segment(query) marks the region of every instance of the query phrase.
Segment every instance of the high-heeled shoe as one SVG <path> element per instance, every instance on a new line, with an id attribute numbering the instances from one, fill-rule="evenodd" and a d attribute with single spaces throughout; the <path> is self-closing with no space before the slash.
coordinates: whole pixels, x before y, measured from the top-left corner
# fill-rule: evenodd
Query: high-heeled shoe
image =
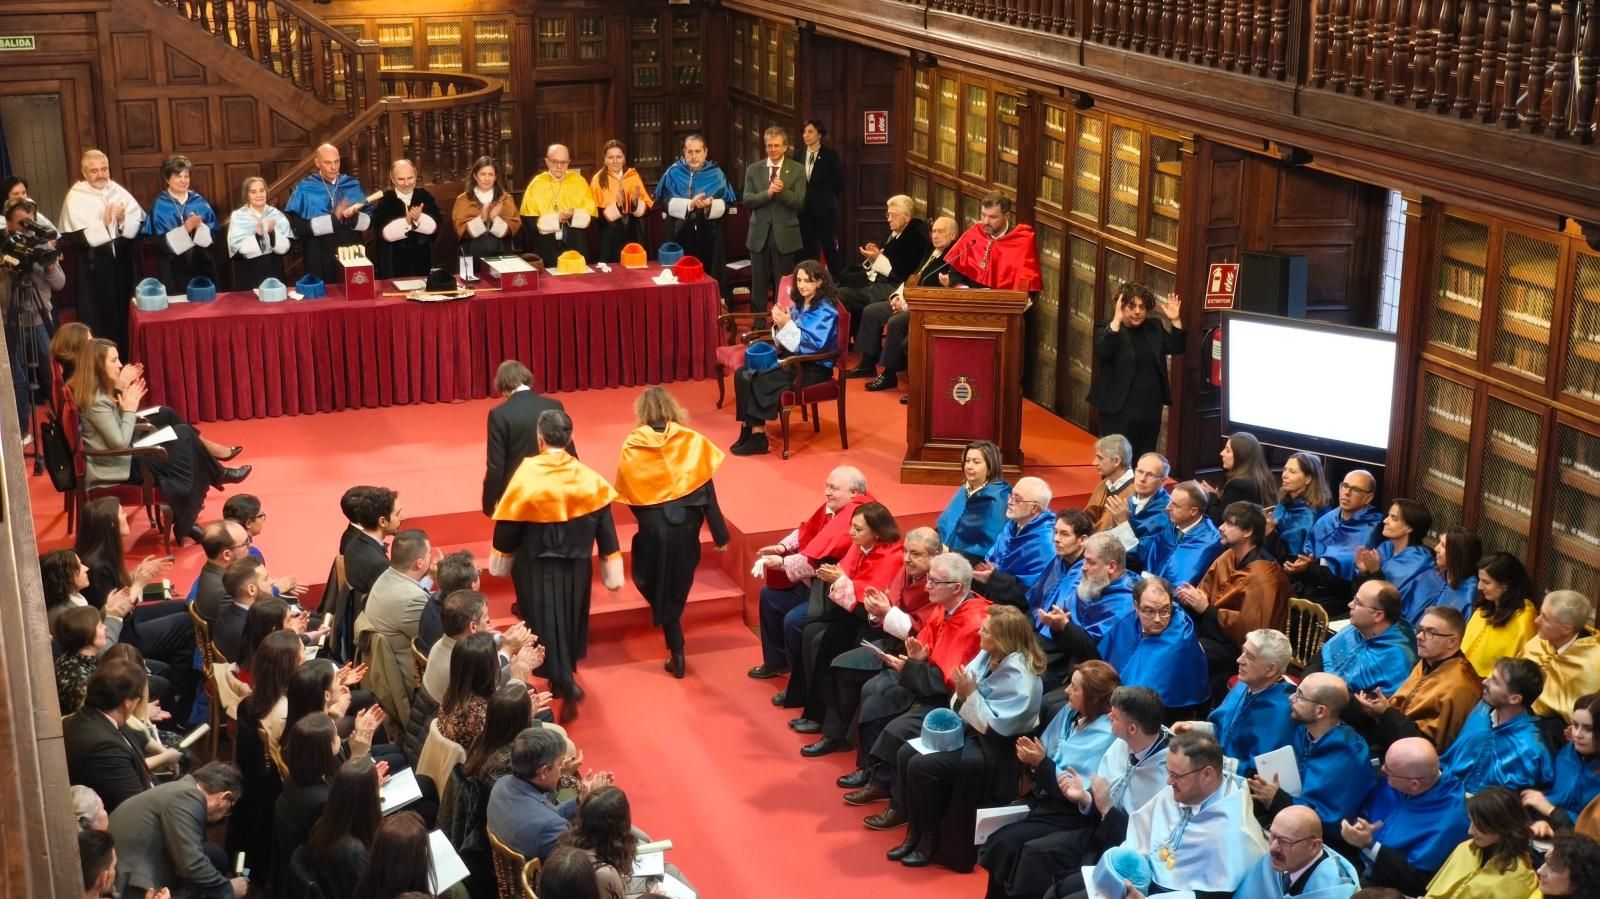
<path id="1" fill-rule="evenodd" d="M 225 455 L 215 457 L 218 462 L 228 462 L 240 455 L 244 448 L 242 445 L 233 445 Z"/>

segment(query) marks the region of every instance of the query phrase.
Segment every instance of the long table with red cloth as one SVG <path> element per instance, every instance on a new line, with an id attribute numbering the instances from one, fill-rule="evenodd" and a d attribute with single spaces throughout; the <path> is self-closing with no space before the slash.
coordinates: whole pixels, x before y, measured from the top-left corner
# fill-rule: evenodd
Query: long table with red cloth
<path id="1" fill-rule="evenodd" d="M 147 403 L 167 404 L 191 422 L 261 418 L 360 408 L 478 399 L 488 396 L 495 366 L 512 358 L 528 364 L 541 391 L 567 391 L 706 378 L 714 371 L 719 297 L 716 281 L 661 285 L 652 282 L 660 267 L 644 269 L 541 277 L 539 289 L 484 291 L 466 300 L 419 302 L 380 295 L 393 285 L 380 281 L 378 300 L 348 301 L 338 285 L 329 285 L 327 299 L 262 303 L 250 292 L 228 293 L 206 304 L 175 303 L 162 312 L 131 311 L 130 342 L 133 359 L 146 365 Z"/>

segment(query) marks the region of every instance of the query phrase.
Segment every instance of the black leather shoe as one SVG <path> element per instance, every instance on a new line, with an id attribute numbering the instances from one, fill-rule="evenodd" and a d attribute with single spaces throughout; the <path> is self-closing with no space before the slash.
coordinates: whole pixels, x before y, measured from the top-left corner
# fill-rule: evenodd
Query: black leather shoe
<path id="1" fill-rule="evenodd" d="M 771 701 L 774 706 L 783 707 L 787 700 L 787 691 L 781 691 L 771 696 Z"/>
<path id="2" fill-rule="evenodd" d="M 229 453 L 216 458 L 220 462 L 228 462 L 240 455 L 244 449 L 242 445 L 234 445 L 229 448 Z"/>
<path id="3" fill-rule="evenodd" d="M 764 663 L 747 670 L 747 676 L 754 679 L 769 679 L 788 674 L 789 670 L 786 666 L 776 665 L 769 665 Z"/>
<path id="4" fill-rule="evenodd" d="M 583 701 L 586 695 L 582 687 L 574 681 L 568 689 L 568 698 L 575 704 Z"/>
<path id="5" fill-rule="evenodd" d="M 685 659 L 682 654 L 674 653 L 664 664 L 664 669 L 678 679 L 684 678 L 686 670 Z"/>
<path id="6" fill-rule="evenodd" d="M 863 364 L 846 372 L 846 378 L 853 379 L 858 379 L 873 378 L 878 376 L 878 372 L 875 365 Z"/>
<path id="7" fill-rule="evenodd" d="M 803 717 L 799 717 L 790 720 L 789 727 L 797 733 L 806 734 L 816 734 L 821 732 L 821 724 Z"/>
<path id="8" fill-rule="evenodd" d="M 921 867 L 929 865 L 936 850 L 937 842 L 936 834 L 931 833 L 923 835 L 911 852 L 903 856 L 900 860 L 901 864 L 908 867 Z"/>
<path id="9" fill-rule="evenodd" d="M 190 528 L 186 536 L 192 543 L 199 543 L 203 538 L 203 529 L 196 525 Z"/>
<path id="10" fill-rule="evenodd" d="M 819 740 L 801 748 L 800 752 L 804 757 L 811 758 L 820 757 L 832 753 L 848 751 L 852 748 L 848 741 L 825 736 Z"/>
<path id="11" fill-rule="evenodd" d="M 906 855 L 913 851 L 920 839 L 920 835 L 908 831 L 906 838 L 901 845 L 889 850 L 886 854 L 889 861 L 899 861 Z"/>
<path id="12" fill-rule="evenodd" d="M 889 791 L 875 785 L 870 785 L 843 795 L 843 801 L 847 804 L 855 806 L 862 806 L 890 799 L 891 795 Z"/>
<path id="13" fill-rule="evenodd" d="M 909 405 L 909 394 L 905 394 L 900 397 L 899 402 L 902 405 Z"/>
<path id="14" fill-rule="evenodd" d="M 891 805 L 878 814 L 865 817 L 862 822 L 869 828 L 876 830 L 890 830 L 907 824 L 907 819 L 901 811 Z M 907 846 L 907 853 L 916 844 L 912 843 L 912 846 Z"/>
<path id="15" fill-rule="evenodd" d="M 867 785 L 871 779 L 871 772 L 865 768 L 859 768 L 849 774 L 836 778 L 836 785 L 841 788 L 848 789 L 858 789 Z"/>
<path id="16" fill-rule="evenodd" d="M 865 390 L 872 392 L 886 391 L 897 387 L 897 378 L 888 374 L 884 374 L 876 377 L 865 385 Z"/>
<path id="17" fill-rule="evenodd" d="M 243 466 L 227 468 L 223 468 L 220 473 L 219 484 L 223 485 L 240 483 L 246 479 L 252 472 L 252 466 L 247 464 Z"/>
<path id="18" fill-rule="evenodd" d="M 732 455 L 745 456 L 767 454 L 769 450 L 768 438 L 764 432 L 752 433 L 749 440 L 734 445 L 729 451 Z"/>

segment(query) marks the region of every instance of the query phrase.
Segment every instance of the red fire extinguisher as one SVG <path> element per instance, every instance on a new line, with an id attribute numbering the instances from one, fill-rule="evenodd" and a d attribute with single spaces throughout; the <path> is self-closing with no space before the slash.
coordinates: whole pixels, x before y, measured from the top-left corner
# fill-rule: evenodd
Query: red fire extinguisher
<path id="1" fill-rule="evenodd" d="M 1203 345 L 1209 342 L 1210 354 L 1210 361 L 1208 382 L 1211 386 L 1221 388 L 1223 379 L 1223 326 L 1219 324 L 1208 329 L 1202 340 Z"/>

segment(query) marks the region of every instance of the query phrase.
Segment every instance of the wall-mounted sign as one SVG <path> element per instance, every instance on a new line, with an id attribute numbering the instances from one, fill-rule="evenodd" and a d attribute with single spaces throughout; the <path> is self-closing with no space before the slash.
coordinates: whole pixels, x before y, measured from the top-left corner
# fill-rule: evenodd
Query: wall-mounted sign
<path id="1" fill-rule="evenodd" d="M 887 145 L 889 141 L 889 114 L 887 110 L 866 110 L 864 114 L 863 143 L 870 145 Z"/>
<path id="2" fill-rule="evenodd" d="M 35 37 L 31 35 L 14 35 L 12 36 L 0 36 L 0 51 L 32 51 L 37 49 Z"/>
<path id="3" fill-rule="evenodd" d="M 1210 264 L 1203 308 L 1208 311 L 1228 310 L 1233 308 L 1238 278 L 1239 264 L 1235 263 Z"/>

